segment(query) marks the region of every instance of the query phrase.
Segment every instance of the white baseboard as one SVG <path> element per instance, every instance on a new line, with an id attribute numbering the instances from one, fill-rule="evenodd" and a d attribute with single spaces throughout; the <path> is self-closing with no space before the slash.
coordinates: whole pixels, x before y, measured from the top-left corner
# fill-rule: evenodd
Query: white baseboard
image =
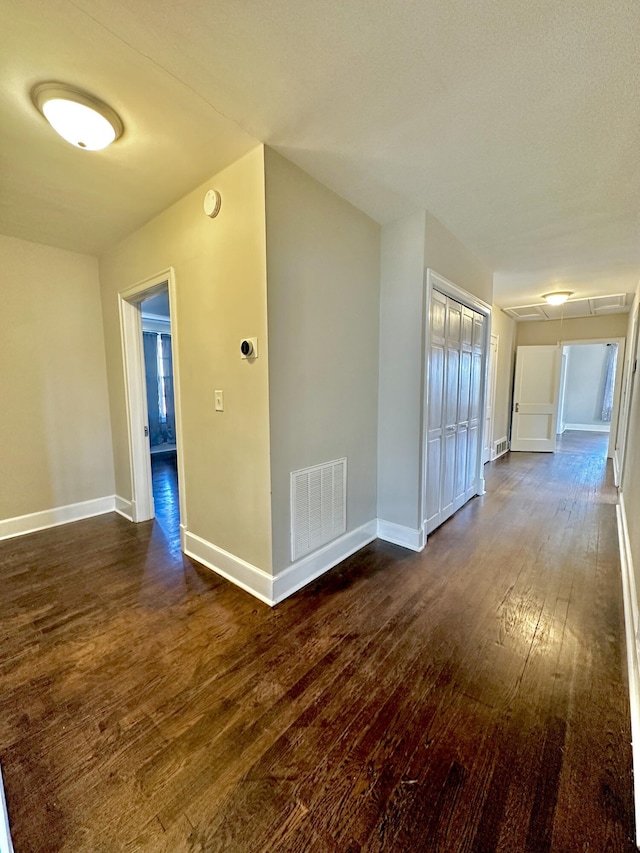
<path id="1" fill-rule="evenodd" d="M 370 522 L 344 534 L 313 553 L 305 556 L 277 574 L 273 579 L 272 599 L 274 603 L 278 603 L 320 576 L 375 539 L 377 535 L 377 529 L 376 520 Z"/>
<path id="2" fill-rule="evenodd" d="M 111 512 L 116 509 L 116 498 L 112 495 L 33 513 L 8 519 L 0 520 L 0 540 L 19 536 L 60 525 Z"/>
<path id="3" fill-rule="evenodd" d="M 184 533 L 184 553 L 191 557 L 238 586 L 270 605 L 274 604 L 272 593 L 273 578 L 270 574 L 192 533 L 187 530 Z"/>
<path id="4" fill-rule="evenodd" d="M 629 685 L 634 788 L 635 823 L 636 829 L 636 846 L 640 848 L 640 677 L 638 643 L 638 604 L 633 563 L 623 493 L 619 494 L 619 503 L 616 507 L 623 591 L 625 631 Z"/>
<path id="5" fill-rule="evenodd" d="M 565 423 L 565 430 L 590 431 L 601 432 L 610 433 L 610 424 L 592 424 L 570 423 Z"/>
<path id="6" fill-rule="evenodd" d="M 1 768 L 0 770 L 0 853 L 13 853 L 14 849 L 11 840 L 8 813 L 2 777 Z"/>
<path id="7" fill-rule="evenodd" d="M 131 501 L 116 495 L 115 498 L 115 511 L 129 521 L 133 521 L 133 505 Z"/>
<path id="8" fill-rule="evenodd" d="M 378 518 L 377 523 L 377 532 L 378 538 L 391 543 L 399 545 L 418 552 L 423 550 L 426 540 L 423 529 L 414 529 Z"/>
<path id="9" fill-rule="evenodd" d="M 181 531 L 184 541 L 184 553 L 271 606 L 280 602 L 345 559 L 376 538 L 376 524 L 375 520 L 347 533 L 294 563 L 274 576 L 186 530 Z"/>

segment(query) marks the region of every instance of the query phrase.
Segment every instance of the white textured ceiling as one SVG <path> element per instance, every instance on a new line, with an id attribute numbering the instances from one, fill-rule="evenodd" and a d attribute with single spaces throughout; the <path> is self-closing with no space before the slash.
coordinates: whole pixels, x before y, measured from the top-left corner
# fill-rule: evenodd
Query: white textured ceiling
<path id="1" fill-rule="evenodd" d="M 562 286 L 582 297 L 633 291 L 640 276 L 640 55 L 640 3 L 621 0 L 578 2 L 515 0 L 351 0 L 347 3 L 330 0 L 190 0 L 76 0 L 5 0 L 0 38 L 0 231 L 96 254 L 260 140 L 270 144 L 379 221 L 386 222 L 419 208 L 429 209 L 496 272 L 496 301 L 502 305 L 536 303 L 543 292 Z M 28 102 L 29 87 L 43 79 L 62 79 L 95 92 L 120 112 L 128 129 L 122 140 L 97 156 L 79 151 L 54 138 Z"/>

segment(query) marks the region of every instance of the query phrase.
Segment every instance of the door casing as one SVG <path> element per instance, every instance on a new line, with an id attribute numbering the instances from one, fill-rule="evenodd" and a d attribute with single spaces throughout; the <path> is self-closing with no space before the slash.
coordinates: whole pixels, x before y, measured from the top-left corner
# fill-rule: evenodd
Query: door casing
<path id="1" fill-rule="evenodd" d="M 168 292 L 172 333 L 175 413 L 181 546 L 184 550 L 184 535 L 187 528 L 186 508 L 184 496 L 185 488 L 181 399 L 180 386 L 179 351 L 175 275 L 172 267 L 120 291 L 118 297 L 121 331 L 122 352 L 131 480 L 131 519 L 136 523 L 154 518 L 154 513 L 149 439 L 148 434 L 148 419 L 143 348 L 142 341 L 141 302 L 167 287 Z"/>
<path id="2" fill-rule="evenodd" d="M 499 335 L 491 333 L 490 338 L 490 347 L 488 373 L 487 401 L 485 414 L 483 460 L 485 464 L 492 460 L 494 454 L 493 441 L 493 427 L 495 419 L 495 402 L 497 387 L 497 377 L 499 342 Z"/>

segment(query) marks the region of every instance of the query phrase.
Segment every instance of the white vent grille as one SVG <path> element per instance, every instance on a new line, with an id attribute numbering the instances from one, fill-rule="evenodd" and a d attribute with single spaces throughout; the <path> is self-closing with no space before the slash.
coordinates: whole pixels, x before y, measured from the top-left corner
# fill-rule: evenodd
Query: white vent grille
<path id="1" fill-rule="evenodd" d="M 502 455 L 507 452 L 509 448 L 508 444 L 508 440 L 506 437 L 498 440 L 494 443 L 494 459 Z"/>
<path id="2" fill-rule="evenodd" d="M 300 470 L 291 473 L 291 520 L 292 562 L 296 560 L 346 532 L 346 457 L 331 462 Z"/>

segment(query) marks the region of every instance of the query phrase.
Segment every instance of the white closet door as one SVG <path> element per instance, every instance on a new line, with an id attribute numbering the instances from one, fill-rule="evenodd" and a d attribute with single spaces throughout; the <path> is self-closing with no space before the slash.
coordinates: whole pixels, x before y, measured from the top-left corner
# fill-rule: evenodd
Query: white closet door
<path id="1" fill-rule="evenodd" d="M 477 462 L 481 439 L 481 427 L 483 420 L 483 414 L 481 410 L 481 388 L 484 340 L 484 316 L 477 312 L 473 312 L 473 327 L 470 395 L 470 411 L 469 415 L 467 467 L 465 481 L 465 502 L 477 493 Z"/>
<path id="2" fill-rule="evenodd" d="M 443 402 L 445 367 L 445 347 L 446 297 L 436 291 L 433 291 L 430 314 L 430 357 L 427 396 L 427 470 L 426 515 L 427 530 L 432 530 L 439 525 L 444 433 Z"/>
<path id="3" fill-rule="evenodd" d="M 455 511 L 466 502 L 467 480 L 467 459 L 469 448 L 470 402 L 472 364 L 473 310 L 460 305 L 462 312 L 462 330 L 460 346 L 460 362 L 458 382 L 458 408 L 456 438 L 456 475 L 454 505 Z"/>
<path id="4" fill-rule="evenodd" d="M 435 290 L 432 290 L 430 309 L 429 369 L 427 395 L 426 499 L 425 522 L 427 535 L 441 524 L 477 492 L 477 467 L 482 419 L 480 409 L 484 334 L 484 316 Z"/>
<path id="5" fill-rule="evenodd" d="M 440 516 L 440 524 L 455 512 L 456 482 L 456 467 L 458 459 L 458 398 L 460 367 L 460 354 L 462 327 L 462 305 L 447 297 L 445 356 L 444 419 L 444 438 L 442 482 Z"/>

